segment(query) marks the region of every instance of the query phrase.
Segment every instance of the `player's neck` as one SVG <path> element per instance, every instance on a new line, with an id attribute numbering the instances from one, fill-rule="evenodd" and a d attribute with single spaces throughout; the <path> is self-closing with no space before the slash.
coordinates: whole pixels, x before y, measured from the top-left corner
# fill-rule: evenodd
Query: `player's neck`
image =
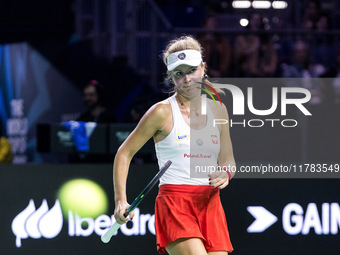
<path id="1" fill-rule="evenodd" d="M 201 97 L 199 96 L 192 98 L 188 98 L 181 95 L 177 93 L 176 93 L 175 97 L 176 97 L 178 101 L 183 107 L 195 109 L 195 108 L 200 107 L 201 103 Z"/>

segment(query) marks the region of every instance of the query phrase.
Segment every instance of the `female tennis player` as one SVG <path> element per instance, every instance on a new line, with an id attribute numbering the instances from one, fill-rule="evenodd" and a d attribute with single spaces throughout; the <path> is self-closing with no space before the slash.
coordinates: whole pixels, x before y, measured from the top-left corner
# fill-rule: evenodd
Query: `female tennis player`
<path id="1" fill-rule="evenodd" d="M 226 107 L 221 103 L 216 104 L 213 100 L 207 99 L 206 115 L 200 110 L 203 102 L 201 95 L 202 89 L 216 91 L 205 78 L 205 64 L 202 59 L 202 51 L 201 46 L 197 40 L 190 36 L 184 36 L 169 42 L 163 53 L 163 60 L 173 83 L 175 92 L 171 97 L 152 106 L 141 119 L 137 126 L 117 151 L 114 162 L 115 217 L 117 222 L 122 224 L 128 221 L 123 215 L 129 206 L 126 195 L 126 183 L 130 162 L 135 153 L 153 136 L 159 165 L 162 166 L 169 159 L 173 163 L 160 179 L 159 193 L 156 199 L 155 212 L 155 224 L 157 244 L 157 249 L 160 254 L 169 253 L 170 255 L 185 254 L 201 255 L 206 254 L 225 255 L 233 250 L 230 240 L 225 216 L 219 195 L 220 190 L 226 187 L 235 173 L 227 168 L 235 165 L 228 125 L 218 125 L 214 127 L 211 123 L 213 119 L 229 119 Z M 211 169 L 215 166 L 223 171 L 203 172 L 197 177 L 193 177 L 194 169 L 192 165 L 195 161 L 204 164 L 197 169 Z M 128 217 L 133 218 L 133 212 Z M 196 141 L 191 139 L 197 137 Z"/>

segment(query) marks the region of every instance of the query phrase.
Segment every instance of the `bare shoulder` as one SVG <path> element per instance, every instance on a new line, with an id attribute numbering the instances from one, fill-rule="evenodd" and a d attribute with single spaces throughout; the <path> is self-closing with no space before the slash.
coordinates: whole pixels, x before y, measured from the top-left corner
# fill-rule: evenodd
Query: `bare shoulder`
<path id="1" fill-rule="evenodd" d="M 154 131 L 153 135 L 156 142 L 157 141 L 162 140 L 170 131 L 172 127 L 172 113 L 170 101 L 167 99 L 157 103 L 150 107 L 150 108 L 147 112 L 143 117 L 141 123 L 145 123 L 144 128 L 145 129 Z"/>
<path id="2" fill-rule="evenodd" d="M 166 120 L 167 118 L 167 117 L 171 116 L 172 112 L 171 111 L 171 107 L 170 103 L 168 99 L 163 100 L 151 106 L 144 116 L 144 117 L 148 119 L 152 119 L 153 121 L 162 122 Z"/>
<path id="3" fill-rule="evenodd" d="M 161 117 L 163 116 L 167 116 L 167 114 L 171 113 L 171 107 L 170 103 L 168 99 L 163 100 L 153 105 L 150 109 L 152 112 L 154 114 Z"/>
<path id="4" fill-rule="evenodd" d="M 169 99 L 164 99 L 166 100 L 163 100 L 155 104 L 154 105 L 155 108 L 159 111 L 166 111 L 163 113 L 170 111 L 171 111 L 171 107 Z"/>

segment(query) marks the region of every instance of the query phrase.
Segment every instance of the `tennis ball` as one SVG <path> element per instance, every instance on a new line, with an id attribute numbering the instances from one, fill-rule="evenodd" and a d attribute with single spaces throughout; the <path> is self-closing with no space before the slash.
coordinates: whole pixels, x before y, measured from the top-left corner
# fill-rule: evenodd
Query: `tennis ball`
<path id="1" fill-rule="evenodd" d="M 108 209 L 108 200 L 106 194 L 102 188 L 96 183 L 90 180 L 84 179 L 75 179 L 69 181 L 62 185 L 58 192 L 58 196 L 63 213 L 63 214 L 67 219 L 69 210 L 78 215 L 82 218 L 88 217 L 95 218 L 102 214 L 106 213 Z"/>

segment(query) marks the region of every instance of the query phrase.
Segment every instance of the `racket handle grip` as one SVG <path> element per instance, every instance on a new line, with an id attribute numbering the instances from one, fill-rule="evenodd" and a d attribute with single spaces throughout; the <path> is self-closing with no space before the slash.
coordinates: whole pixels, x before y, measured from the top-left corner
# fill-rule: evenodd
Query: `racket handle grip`
<path id="1" fill-rule="evenodd" d="M 123 224 L 120 224 L 116 222 L 110 227 L 110 228 L 105 231 L 105 232 L 101 237 L 102 242 L 107 243 L 109 242 L 111 238 L 122 225 Z"/>

